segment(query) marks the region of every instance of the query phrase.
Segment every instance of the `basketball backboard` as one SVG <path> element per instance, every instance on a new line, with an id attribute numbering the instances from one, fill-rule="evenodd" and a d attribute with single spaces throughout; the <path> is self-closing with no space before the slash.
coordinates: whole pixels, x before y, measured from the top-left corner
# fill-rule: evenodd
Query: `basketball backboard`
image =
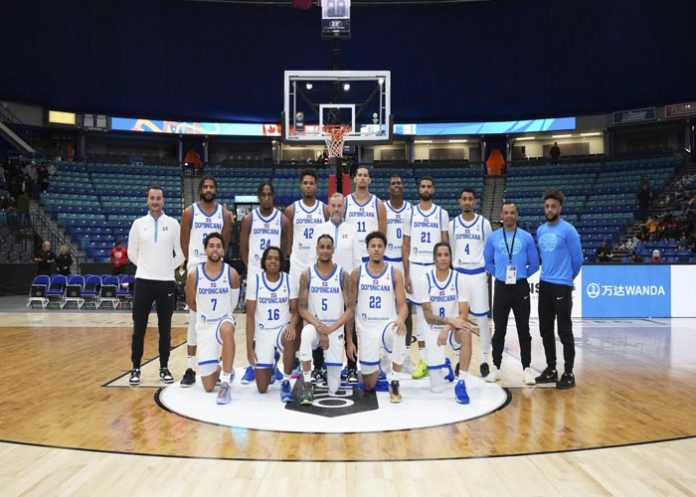
<path id="1" fill-rule="evenodd" d="M 324 143 L 330 135 L 330 127 L 340 125 L 351 126 L 345 137 L 345 142 L 368 143 L 384 143 L 390 141 L 392 132 L 391 103 L 391 78 L 390 71 L 284 71 L 284 109 L 282 117 L 283 137 L 286 142 L 312 144 Z"/>

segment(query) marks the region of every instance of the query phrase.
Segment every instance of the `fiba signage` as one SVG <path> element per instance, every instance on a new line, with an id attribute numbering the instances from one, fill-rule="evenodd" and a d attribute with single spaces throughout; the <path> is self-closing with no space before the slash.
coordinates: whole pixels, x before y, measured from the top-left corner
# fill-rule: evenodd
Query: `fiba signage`
<path id="1" fill-rule="evenodd" d="M 666 265 L 610 266 L 598 266 L 583 266 L 582 300 L 583 304 L 582 317 L 671 317 L 672 286 L 671 281 L 671 267 Z"/>

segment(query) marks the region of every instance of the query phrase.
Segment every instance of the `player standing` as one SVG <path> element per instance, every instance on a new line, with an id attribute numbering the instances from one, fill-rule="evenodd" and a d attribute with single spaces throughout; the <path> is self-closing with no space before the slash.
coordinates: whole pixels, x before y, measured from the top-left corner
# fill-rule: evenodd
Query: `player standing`
<path id="1" fill-rule="evenodd" d="M 415 306 L 416 316 L 414 327 L 421 359 L 417 367 L 412 374 L 413 379 L 419 379 L 428 375 L 427 364 L 428 360 L 425 348 L 424 335 L 427 325 L 423 314 L 421 296 L 427 295 L 427 275 L 433 267 L 433 250 L 435 245 L 442 241 L 448 242 L 447 228 L 449 221 L 448 212 L 433 202 L 435 191 L 434 181 L 430 176 L 423 176 L 418 183 L 419 204 L 406 217 L 404 224 L 404 241 L 402 249 L 406 291 L 412 295 L 411 301 Z"/>
<path id="2" fill-rule="evenodd" d="M 461 214 L 452 220 L 449 227 L 450 237 L 453 254 L 453 267 L 460 275 L 460 287 L 469 306 L 469 313 L 475 317 L 479 326 L 481 355 L 479 368 L 481 376 L 485 378 L 490 374 L 490 368 L 488 363 L 491 345 L 491 334 L 488 321 L 489 305 L 488 278 L 485 270 L 484 253 L 485 244 L 492 231 L 489 221 L 474 211 L 477 201 L 475 189 L 471 187 L 466 187 L 460 192 L 459 202 L 461 210 Z"/>
<path id="3" fill-rule="evenodd" d="M 216 202 L 217 190 L 217 182 L 212 176 L 205 176 L 200 179 L 198 189 L 199 201 L 186 208 L 182 214 L 181 231 L 181 247 L 187 262 L 187 270 L 189 274 L 194 273 L 197 266 L 207 261 L 207 257 L 203 245 L 205 239 L 208 234 L 215 232 L 222 234 L 225 252 L 230 242 L 231 231 L 234 221 L 232 213 L 223 205 Z M 195 312 L 190 309 L 187 336 L 187 368 L 181 382 L 181 387 L 191 387 L 195 382 L 195 363 L 197 342 L 195 325 L 196 321 Z"/>

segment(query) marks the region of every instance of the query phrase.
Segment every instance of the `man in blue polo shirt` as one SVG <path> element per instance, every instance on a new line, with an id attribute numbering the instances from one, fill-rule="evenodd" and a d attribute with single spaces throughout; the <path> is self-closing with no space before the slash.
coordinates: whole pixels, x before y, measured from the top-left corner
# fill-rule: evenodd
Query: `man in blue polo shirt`
<path id="1" fill-rule="evenodd" d="M 546 356 L 547 367 L 536 379 L 536 383 L 556 383 L 557 388 L 566 389 L 575 387 L 575 380 L 573 372 L 575 353 L 574 339 L 571 320 L 573 281 L 579 272 L 583 261 L 583 254 L 579 235 L 571 224 L 560 218 L 565 196 L 559 191 L 552 189 L 546 191 L 543 196 L 545 216 L 548 221 L 537 229 L 537 242 L 540 250 L 542 267 L 540 278 L 538 311 L 540 331 Z M 556 369 L 556 345 L 554 331 L 554 322 L 557 318 L 558 324 L 558 335 L 563 345 L 564 357 L 564 372 L 559 381 Z"/>
<path id="2" fill-rule="evenodd" d="M 531 234 L 517 227 L 518 212 L 516 205 L 511 202 L 504 202 L 501 213 L 503 227 L 494 231 L 487 240 L 484 249 L 485 268 L 494 278 L 494 297 L 493 308 L 494 334 L 492 339 L 493 359 L 494 365 L 486 378 L 486 382 L 496 382 L 501 365 L 509 314 L 511 309 L 514 315 L 520 345 L 521 359 L 523 370 L 523 382 L 528 385 L 535 385 L 534 375 L 530 367 L 531 361 L 531 339 L 529 322 L 530 312 L 530 290 L 527 278 L 539 270 L 539 256 Z"/>

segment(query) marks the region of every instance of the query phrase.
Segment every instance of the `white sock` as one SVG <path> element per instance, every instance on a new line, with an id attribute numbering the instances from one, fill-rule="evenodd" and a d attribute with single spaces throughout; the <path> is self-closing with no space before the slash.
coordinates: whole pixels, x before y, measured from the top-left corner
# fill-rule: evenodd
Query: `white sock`
<path id="1" fill-rule="evenodd" d="M 398 381 L 399 379 L 398 373 L 397 373 L 393 371 L 389 371 L 387 374 L 387 380 L 392 381 Z"/>
<path id="2" fill-rule="evenodd" d="M 485 316 L 477 317 L 477 321 L 479 325 L 480 335 L 481 363 L 488 362 L 491 344 L 491 333 L 489 325 L 489 319 Z"/>
<path id="3" fill-rule="evenodd" d="M 460 368 L 458 379 L 463 381 L 466 380 L 467 376 L 468 376 L 468 372 L 464 371 Z"/>
<path id="4" fill-rule="evenodd" d="M 306 372 L 304 371 L 302 371 L 303 377 L 305 383 L 311 383 L 311 370 Z"/>
<path id="5" fill-rule="evenodd" d="M 222 372 L 220 378 L 221 378 L 221 382 L 230 383 L 231 383 L 231 378 L 232 374 L 231 372 L 229 373 Z"/>
<path id="6" fill-rule="evenodd" d="M 291 374 L 285 374 L 283 371 L 283 381 L 289 381 L 291 378 Z"/>
<path id="7" fill-rule="evenodd" d="M 187 369 L 190 369 L 195 370 L 195 356 L 187 356 Z"/>

